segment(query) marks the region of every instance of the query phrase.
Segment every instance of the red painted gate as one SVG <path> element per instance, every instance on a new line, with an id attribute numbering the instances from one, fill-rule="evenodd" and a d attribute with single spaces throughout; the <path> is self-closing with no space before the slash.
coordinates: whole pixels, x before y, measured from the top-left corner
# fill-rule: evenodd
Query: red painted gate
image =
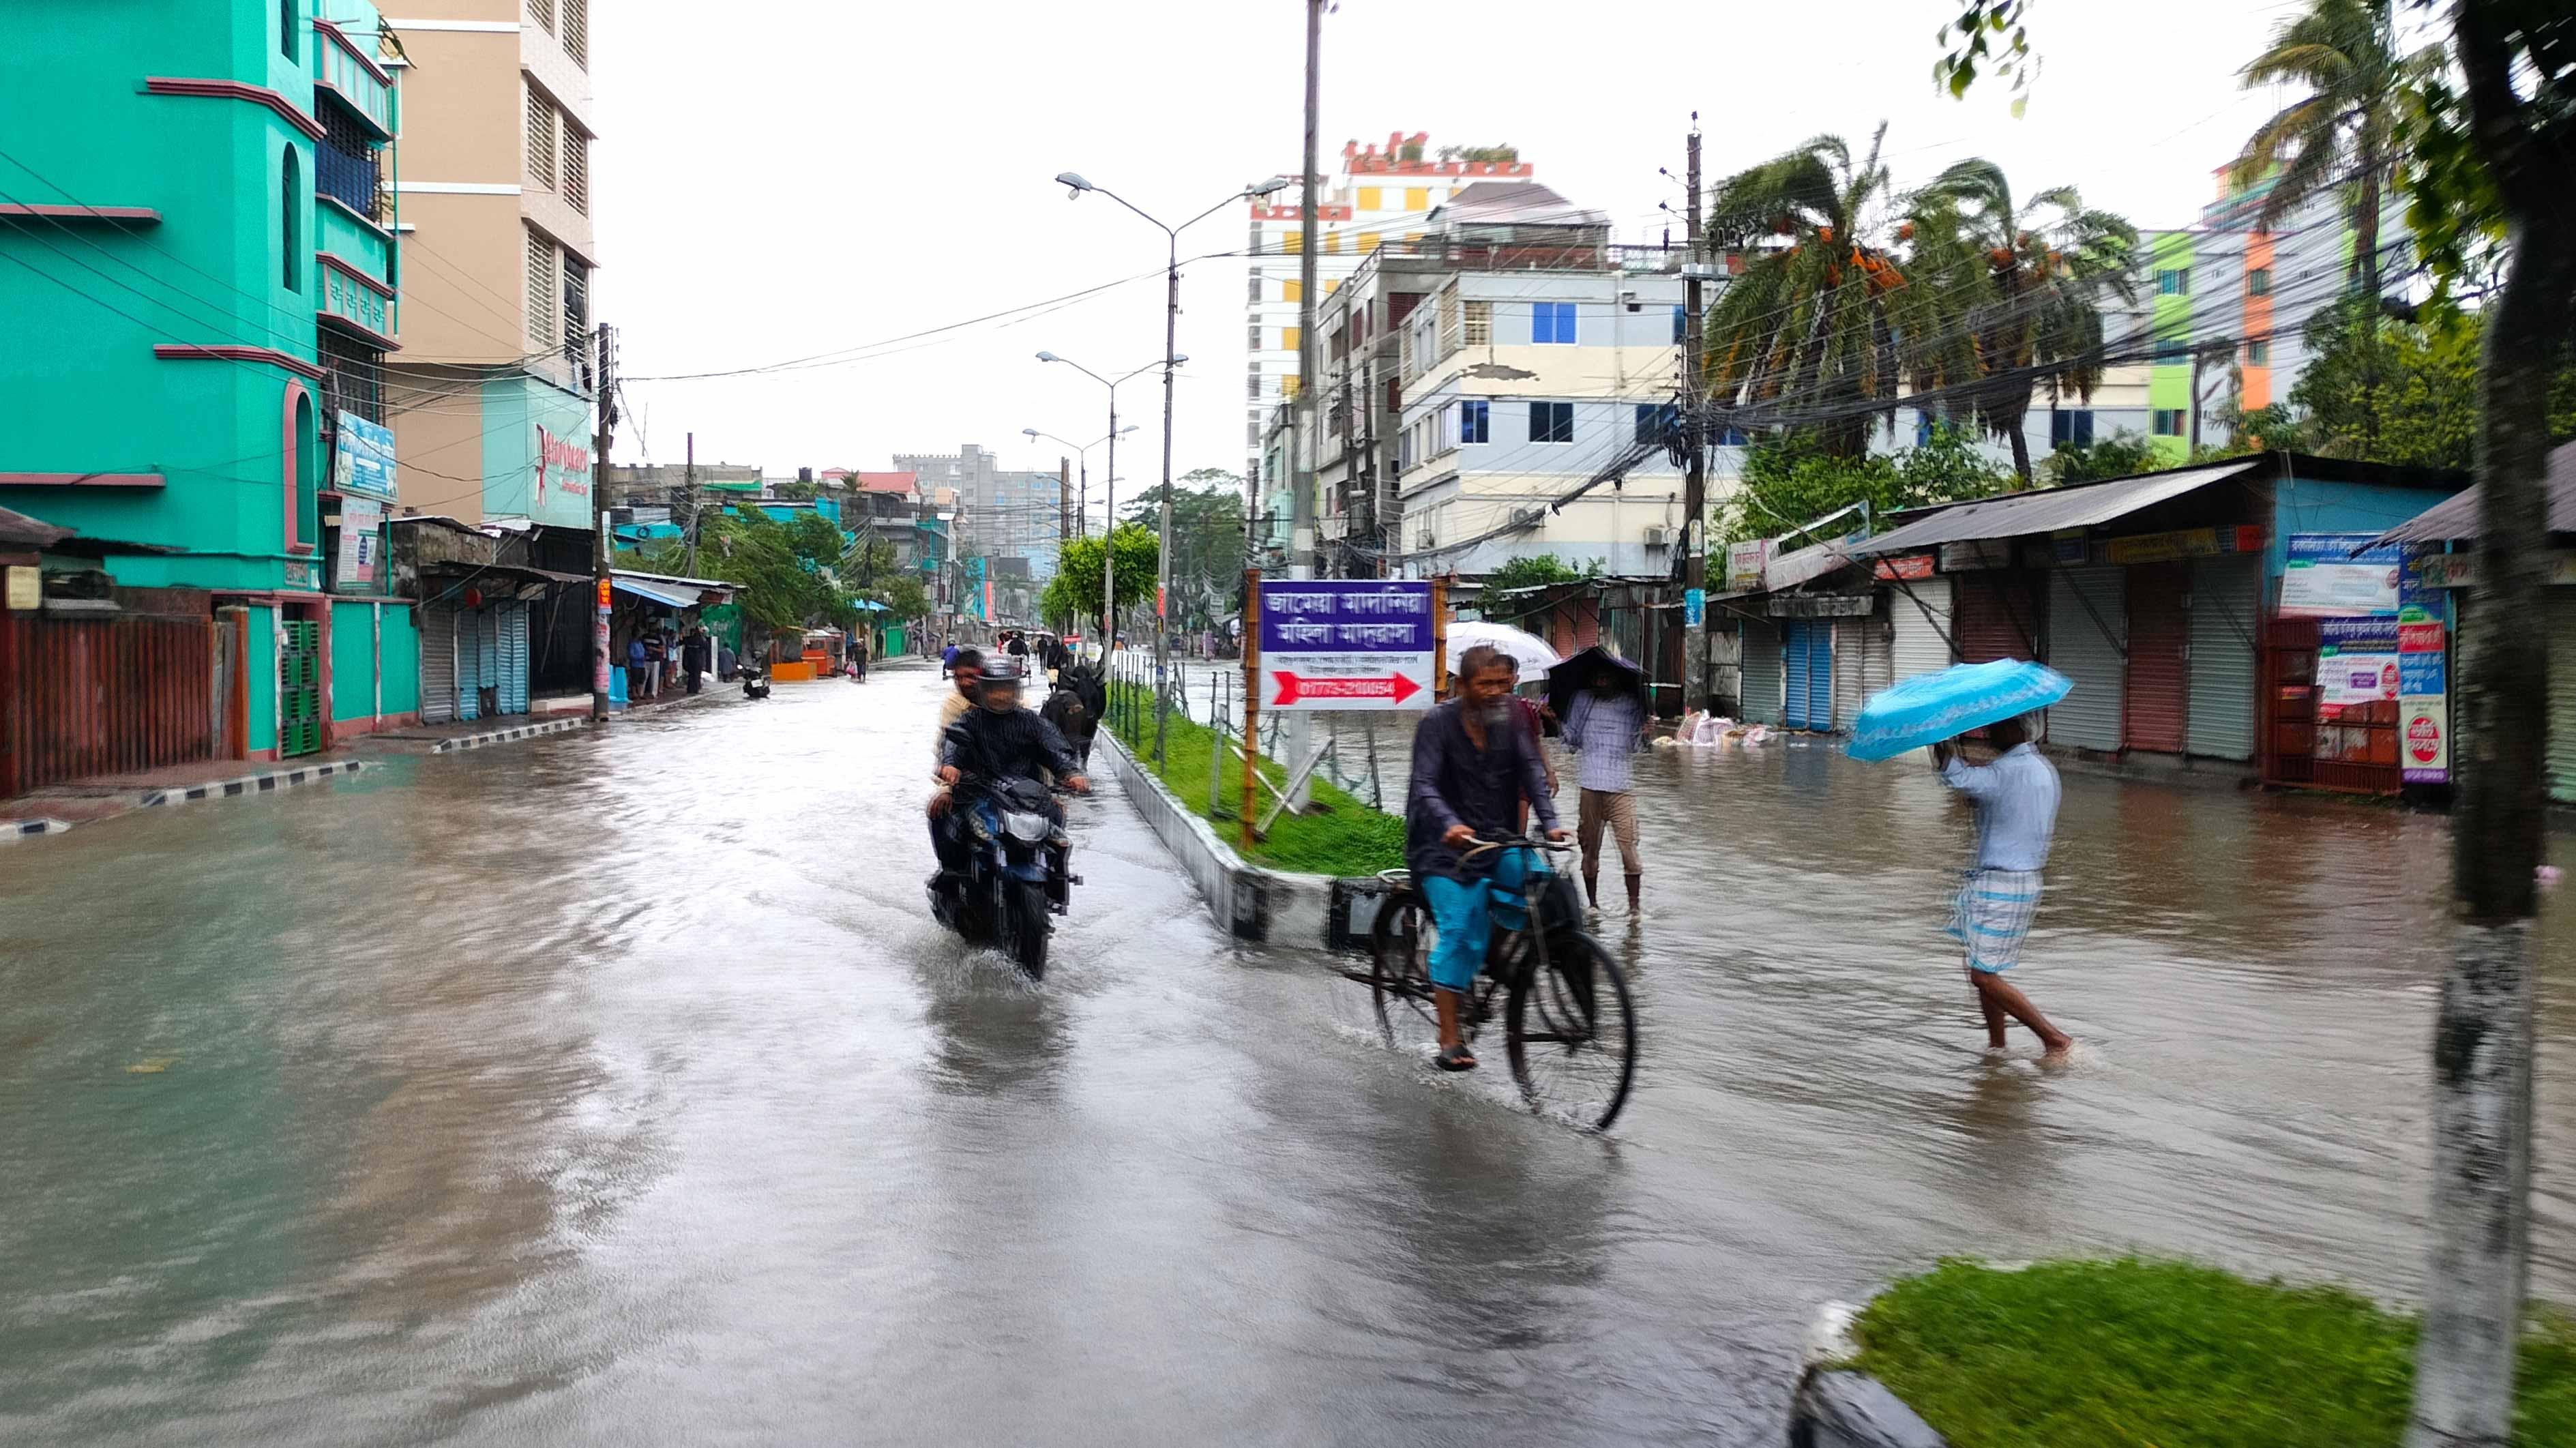
<path id="1" fill-rule="evenodd" d="M 213 674 L 213 619 L 136 614 L 74 618 L 38 613 L 0 614 L 0 799 L 85 776 L 131 771 L 213 757 L 215 736 Z"/>

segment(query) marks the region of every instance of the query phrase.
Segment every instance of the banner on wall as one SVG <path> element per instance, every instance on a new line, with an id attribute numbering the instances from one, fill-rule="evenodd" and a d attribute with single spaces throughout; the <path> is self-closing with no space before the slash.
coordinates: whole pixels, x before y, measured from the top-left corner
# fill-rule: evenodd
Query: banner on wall
<path id="1" fill-rule="evenodd" d="M 2320 705 L 2333 710 L 2400 697 L 2401 683 L 2399 624 L 2392 618 L 2330 618 L 2321 621 L 2317 679 Z"/>
<path id="2" fill-rule="evenodd" d="M 344 496 L 340 506 L 340 529 L 333 589 L 342 592 L 370 592 L 375 589 L 381 564 L 383 504 L 371 498 Z"/>
<path id="3" fill-rule="evenodd" d="M 2327 618 L 2398 613 L 2406 557 L 2403 545 L 2368 546 L 2376 534 L 2288 534 L 2279 608 L 2280 615 Z"/>
<path id="4" fill-rule="evenodd" d="M 2447 641 L 2444 604 L 2437 574 L 2445 558 L 2436 545 L 2416 545 L 2408 550 L 2401 579 L 2398 630 L 2400 757 L 2402 781 L 2417 784 L 2442 783 L 2448 780 Z"/>
<path id="5" fill-rule="evenodd" d="M 336 414 L 336 436 L 334 444 L 334 489 L 346 497 L 364 497 L 388 504 L 397 498 L 395 442 L 390 428 L 344 410 Z"/>

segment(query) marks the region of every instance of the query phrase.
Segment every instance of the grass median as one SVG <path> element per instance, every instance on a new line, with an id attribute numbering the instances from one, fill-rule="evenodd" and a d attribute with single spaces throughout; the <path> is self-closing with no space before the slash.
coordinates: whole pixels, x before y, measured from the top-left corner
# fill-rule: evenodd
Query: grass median
<path id="1" fill-rule="evenodd" d="M 1279 871 L 1362 877 L 1403 865 L 1404 827 L 1400 817 L 1377 811 L 1322 779 L 1311 779 L 1310 793 L 1320 812 L 1278 816 L 1266 837 L 1244 852 L 1251 861 Z M 1167 718 L 1163 769 L 1155 772 L 1188 809 L 1204 812 L 1212 757 L 1222 746 L 1216 732 L 1175 712 Z M 1154 723 L 1150 689 L 1121 685 L 1114 690 L 1109 722 L 1131 754 L 1150 772 Z M 1242 762 L 1229 750 L 1223 754 L 1215 825 L 1222 840 L 1235 845 L 1242 790 Z M 1258 763 L 1265 779 L 1284 788 L 1287 770 L 1265 757 Z M 1274 802 L 1267 790 L 1258 792 L 1256 819 Z"/>
<path id="2" fill-rule="evenodd" d="M 1854 1365 L 1880 1379 L 1957 1448 L 2395 1448 L 2404 1438 L 2411 1394 L 2416 1323 L 2341 1289 L 2256 1282 L 2185 1262 L 2124 1260 L 2045 1262 L 2014 1271 L 1955 1260 L 1893 1286 L 1863 1311 L 1853 1330 L 1862 1352 Z M 2519 1365 L 2517 1444 L 2576 1444 L 2576 1323 L 2543 1314 L 2525 1337 Z"/>

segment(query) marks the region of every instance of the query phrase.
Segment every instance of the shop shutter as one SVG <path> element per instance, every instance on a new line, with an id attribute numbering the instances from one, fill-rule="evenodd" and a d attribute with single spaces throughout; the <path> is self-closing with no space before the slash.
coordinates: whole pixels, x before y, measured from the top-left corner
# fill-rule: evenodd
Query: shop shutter
<path id="1" fill-rule="evenodd" d="M 420 677 L 420 719 L 425 724 L 448 723 L 455 719 L 456 695 L 455 609 L 430 604 L 421 610 L 419 627 Z"/>
<path id="2" fill-rule="evenodd" d="M 1853 727 L 1859 710 L 1869 697 L 1891 686 L 1893 666 L 1889 624 L 1874 617 L 1843 619 L 1836 624 L 1833 650 L 1834 684 L 1831 714 L 1833 729 L 1845 733 Z"/>
<path id="3" fill-rule="evenodd" d="M 1806 622 L 1793 620 L 1783 624 L 1786 679 L 1782 723 L 1789 729 L 1805 729 L 1807 725 L 1811 697 L 1810 678 L 1810 627 Z"/>
<path id="4" fill-rule="evenodd" d="M 2187 564 L 2157 564 L 2133 567 L 2128 578 L 2129 642 L 2125 747 L 2177 755 L 2183 750 L 2190 621 L 2185 601 L 2192 577 Z"/>
<path id="5" fill-rule="evenodd" d="M 1807 623 L 1809 638 L 1809 729 L 1823 731 L 1830 728 L 1835 679 L 1833 670 L 1834 644 L 1833 623 L 1820 621 Z"/>
<path id="6" fill-rule="evenodd" d="M 2035 635 L 2039 627 L 2036 601 L 2030 589 L 2013 574 L 1999 570 L 1955 574 L 1954 593 L 1957 637 L 1963 662 L 1975 663 L 2007 658 L 2036 659 Z"/>
<path id="7" fill-rule="evenodd" d="M 2576 588 L 2553 587 L 2548 590 L 2544 616 L 2549 633 L 2549 705 L 2547 721 L 2546 775 L 2549 797 L 2564 803 L 2576 803 Z M 2486 626 L 2487 618 L 2464 611 L 2452 640 L 2451 675 L 2455 680 L 2466 628 Z M 2452 713 L 2454 775 L 2461 769 L 2456 705 Z"/>
<path id="8" fill-rule="evenodd" d="M 460 721 L 475 721 L 481 717 L 479 698 L 483 654 L 477 609 L 457 612 L 453 636 L 455 655 L 455 718 Z"/>
<path id="9" fill-rule="evenodd" d="M 2248 557 L 2202 559 L 2192 565 L 2187 746 L 2190 754 L 2237 761 L 2252 760 L 2256 747 L 2257 656 L 2255 638 L 2259 590 L 2258 560 Z"/>
<path id="10" fill-rule="evenodd" d="M 2127 606 L 2124 587 L 2126 570 L 2118 566 L 2055 569 L 2050 582 L 2048 663 L 2074 684 L 2066 699 L 2048 711 L 2048 736 L 2059 745 L 2114 752 L 2122 746 Z"/>
<path id="11" fill-rule="evenodd" d="M 1777 725 L 1783 720 L 1784 672 L 1783 642 L 1777 628 L 1767 620 L 1750 619 L 1743 622 L 1741 663 L 1743 719 L 1747 722 Z"/>
<path id="12" fill-rule="evenodd" d="M 1816 625 L 1820 634 L 1831 633 L 1829 707 L 1819 707 L 1817 713 L 1824 716 L 1818 727 L 1847 728 L 1849 715 L 1862 691 L 1861 662 L 1863 657 L 1862 636 L 1870 621 L 1863 619 L 1844 619 Z"/>
<path id="13" fill-rule="evenodd" d="M 501 608 L 499 646 L 501 670 L 497 709 L 503 714 L 524 714 L 528 712 L 529 635 L 529 611 L 525 603 L 511 603 Z"/>
<path id="14" fill-rule="evenodd" d="M 1949 635 L 1952 629 L 1952 580 L 1947 575 L 1891 585 L 1889 595 L 1892 630 L 1891 644 L 1893 677 L 1899 680 L 1942 670 L 1954 662 Z"/>

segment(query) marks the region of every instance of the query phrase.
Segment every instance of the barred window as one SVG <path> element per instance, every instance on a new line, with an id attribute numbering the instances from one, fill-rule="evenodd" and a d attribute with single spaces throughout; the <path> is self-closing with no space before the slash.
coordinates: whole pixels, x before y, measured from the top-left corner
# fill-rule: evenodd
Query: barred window
<path id="1" fill-rule="evenodd" d="M 577 212 L 586 215 L 588 211 L 587 170 L 587 137 L 567 124 L 561 139 L 562 186 L 561 191 L 564 200 Z"/>
<path id="2" fill-rule="evenodd" d="M 321 327 L 316 330 L 318 360 L 327 373 L 326 394 L 332 410 L 344 410 L 379 424 L 387 422 L 382 377 L 383 353 L 333 328 Z"/>
<path id="3" fill-rule="evenodd" d="M 563 0 L 563 24 L 560 34 L 561 42 L 570 59 L 587 70 L 587 0 Z"/>
<path id="4" fill-rule="evenodd" d="M 1438 333 L 1439 355 L 1445 357 L 1462 345 L 1462 310 L 1459 296 L 1454 286 L 1441 293 L 1438 304 Z M 1434 359 L 1425 358 L 1423 365 L 1429 367 Z"/>
<path id="5" fill-rule="evenodd" d="M 1468 346 L 1485 346 L 1491 344 L 1491 302 L 1470 300 L 1464 303 L 1463 321 L 1464 329 L 1464 344 Z"/>
<path id="6" fill-rule="evenodd" d="M 554 190 L 556 182 L 557 116 L 552 102 L 532 86 L 527 90 L 526 171 L 529 182 L 542 189 Z"/>
<path id="7" fill-rule="evenodd" d="M 563 262 L 562 314 L 563 342 L 567 357 L 578 363 L 588 336 L 587 286 L 588 265 L 567 253 Z"/>
<path id="8" fill-rule="evenodd" d="M 550 34 L 556 30 L 556 22 L 554 0 L 528 0 L 528 16 Z"/>
<path id="9" fill-rule="evenodd" d="M 551 239 L 532 230 L 527 235 L 527 295 L 528 335 L 535 351 L 550 351 L 555 343 L 556 324 L 554 320 L 557 286 L 554 248 Z"/>

